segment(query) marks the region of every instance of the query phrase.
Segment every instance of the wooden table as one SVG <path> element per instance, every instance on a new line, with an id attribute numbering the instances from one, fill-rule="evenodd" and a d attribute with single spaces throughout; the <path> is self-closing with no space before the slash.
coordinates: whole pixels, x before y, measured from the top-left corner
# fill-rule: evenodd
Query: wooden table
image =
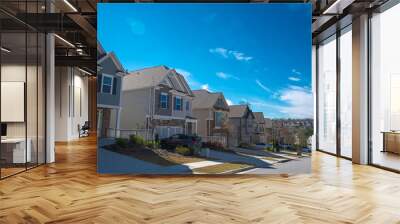
<path id="1" fill-rule="evenodd" d="M 400 154 L 400 131 L 384 131 L 383 134 L 383 151 L 381 152 L 389 152 L 393 153 Z"/>

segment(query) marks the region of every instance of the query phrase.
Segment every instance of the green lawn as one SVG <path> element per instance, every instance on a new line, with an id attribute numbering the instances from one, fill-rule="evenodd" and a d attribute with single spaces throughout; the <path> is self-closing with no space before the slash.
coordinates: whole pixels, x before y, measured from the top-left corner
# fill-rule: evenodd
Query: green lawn
<path id="1" fill-rule="evenodd" d="M 109 145 L 104 148 L 112 151 L 129 156 L 130 156 L 143 161 L 155 164 L 162 166 L 170 166 L 182 164 L 195 162 L 204 161 L 204 159 L 196 157 L 188 156 L 183 156 L 179 154 L 173 153 L 166 150 L 156 149 L 157 150 L 150 149 L 146 147 L 141 147 L 137 146 L 133 147 L 122 148 L 117 145 Z"/>

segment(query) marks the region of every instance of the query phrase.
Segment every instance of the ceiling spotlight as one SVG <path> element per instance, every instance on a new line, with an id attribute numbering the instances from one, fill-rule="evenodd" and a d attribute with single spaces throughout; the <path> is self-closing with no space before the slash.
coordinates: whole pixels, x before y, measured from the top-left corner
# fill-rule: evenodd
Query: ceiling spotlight
<path id="1" fill-rule="evenodd" d="M 2 52 L 3 51 L 7 53 L 10 53 L 12 51 L 6 48 L 2 47 L 0 48 Z"/>

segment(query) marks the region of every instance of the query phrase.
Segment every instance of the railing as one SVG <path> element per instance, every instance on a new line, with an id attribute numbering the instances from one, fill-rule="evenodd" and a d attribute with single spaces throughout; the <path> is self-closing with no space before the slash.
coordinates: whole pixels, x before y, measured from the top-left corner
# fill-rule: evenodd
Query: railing
<path id="1" fill-rule="evenodd" d="M 227 140 L 226 136 L 204 136 L 206 137 L 201 137 L 203 143 L 204 142 L 217 142 L 225 146 L 227 146 Z"/>
<path id="2" fill-rule="evenodd" d="M 142 137 L 144 139 L 149 140 L 153 140 L 154 138 L 154 136 L 151 129 L 132 129 L 134 130 L 123 129 L 107 128 L 106 130 L 107 136 L 105 137 L 112 138 L 129 138 L 129 136 L 134 135 Z"/>

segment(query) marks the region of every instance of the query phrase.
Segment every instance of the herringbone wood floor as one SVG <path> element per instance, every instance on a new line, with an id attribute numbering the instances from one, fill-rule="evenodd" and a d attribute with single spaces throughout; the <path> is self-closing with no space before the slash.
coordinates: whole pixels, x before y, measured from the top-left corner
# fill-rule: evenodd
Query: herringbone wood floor
<path id="1" fill-rule="evenodd" d="M 312 175 L 284 176 L 241 176 L 207 177 L 150 177 L 97 175 L 96 170 L 96 145 L 95 138 L 87 138 L 81 141 L 57 145 L 57 163 L 40 167 L 10 178 L 0 181 L 0 223 L 172 223 L 349 223 L 400 223 L 400 175 L 367 166 L 353 165 L 348 161 L 320 153 L 313 153 L 313 171 Z"/>

